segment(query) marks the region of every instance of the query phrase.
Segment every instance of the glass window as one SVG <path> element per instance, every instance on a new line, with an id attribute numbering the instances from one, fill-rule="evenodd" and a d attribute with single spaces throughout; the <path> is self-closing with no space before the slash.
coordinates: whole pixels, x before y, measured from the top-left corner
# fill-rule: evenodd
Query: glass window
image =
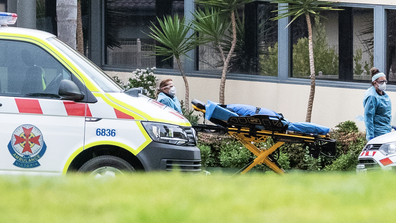
<path id="1" fill-rule="evenodd" d="M 56 5 L 56 1 L 48 0 L 36 0 L 36 28 L 53 34 L 57 36 Z M 77 5 L 81 11 L 81 17 L 79 15 L 77 19 L 80 20 L 81 18 L 81 23 L 78 20 L 78 28 L 80 27 L 79 24 L 81 24 L 81 29 L 77 33 L 77 48 L 79 51 L 84 53 L 84 55 L 88 56 L 88 29 L 89 25 L 88 18 L 88 12 L 89 0 L 77 0 Z"/>
<path id="2" fill-rule="evenodd" d="M 387 49 L 386 47 L 387 55 L 387 60 L 386 67 L 387 65 L 386 71 L 385 73 L 389 75 L 388 80 L 391 81 L 396 81 L 396 10 L 387 10 Z"/>
<path id="3" fill-rule="evenodd" d="M 56 38 L 48 39 L 51 43 L 55 45 L 59 50 L 70 58 L 74 63 L 78 65 L 80 69 L 94 81 L 103 91 L 108 92 L 119 92 L 123 91 L 115 82 L 98 67 L 93 63 L 80 54 L 76 51 L 72 49 L 66 44 Z"/>
<path id="4" fill-rule="evenodd" d="M 8 1 L 4 0 L 0 0 L 0 12 L 6 12 L 6 2 Z"/>
<path id="5" fill-rule="evenodd" d="M 171 59 L 163 60 L 167 57 L 154 56 L 155 50 L 155 43 L 153 39 L 147 36 L 150 32 L 149 28 L 153 23 L 158 24 L 157 17 L 162 19 L 164 15 L 170 15 L 177 14 L 181 17 L 184 16 L 184 0 L 106 0 L 105 32 L 105 35 L 107 52 L 105 64 L 123 67 L 133 67 L 144 68 L 148 67 L 167 68 L 177 68 L 176 61 Z"/>
<path id="6" fill-rule="evenodd" d="M 55 35 L 57 34 L 56 12 L 56 1 L 40 0 L 36 0 L 36 27 L 37 29 L 49 32 Z"/>
<path id="7" fill-rule="evenodd" d="M 319 13 L 327 19 L 316 17 L 311 19 L 313 30 L 313 36 L 314 58 L 316 76 L 318 79 L 341 80 L 347 81 L 356 80 L 370 80 L 370 69 L 373 65 L 373 23 L 373 9 L 359 8 L 351 8 L 347 7 L 340 11 L 323 11 Z M 293 68 L 292 77 L 310 78 L 308 46 L 308 32 L 305 17 L 302 16 L 292 24 L 293 48 L 293 60 L 292 64 Z"/>
<path id="8" fill-rule="evenodd" d="M 266 76 L 278 76 L 278 22 L 270 19 L 276 17 L 276 13 L 272 11 L 277 10 L 277 4 L 266 4 L 258 4 L 257 11 L 258 11 L 257 18 L 257 25 L 256 29 L 258 30 L 257 36 L 257 40 L 259 52 L 259 74 Z M 247 12 L 248 14 L 251 12 Z"/>
<path id="9" fill-rule="evenodd" d="M 353 58 L 353 80 L 371 80 L 370 68 L 374 66 L 374 54 L 373 56 L 374 48 L 374 18 L 373 9 L 353 8 Z"/>
<path id="10" fill-rule="evenodd" d="M 313 32 L 313 44 L 316 78 L 325 79 L 339 79 L 338 69 L 339 71 L 338 44 L 338 17 L 336 11 L 322 11 L 321 15 L 326 18 L 332 18 L 330 19 L 326 19 L 319 17 L 311 17 L 311 21 Z M 294 77 L 309 78 L 310 76 L 309 54 L 308 41 L 308 33 L 307 24 L 305 16 L 301 16 L 292 23 L 292 42 L 293 46 L 292 55 L 292 67 L 293 65 L 292 76 Z"/>
<path id="11" fill-rule="evenodd" d="M 277 76 L 277 60 L 278 48 L 277 44 L 278 32 L 277 21 L 270 20 L 276 15 L 271 11 L 276 10 L 277 5 L 266 2 L 252 2 L 241 7 L 238 11 L 236 20 L 237 30 L 237 42 L 233 56 L 230 61 L 229 73 L 238 73 L 271 76 Z M 219 50 L 213 43 L 210 43 L 199 47 L 199 70 L 212 71 L 222 71 L 223 64 Z M 224 39 L 227 39 L 227 43 L 224 45 L 223 49 L 226 53 L 231 47 L 232 36 L 226 34 Z"/>
<path id="12" fill-rule="evenodd" d="M 0 52 L 0 94 L 8 96 L 19 96 L 53 98 L 59 98 L 58 94 L 59 84 L 62 79 L 71 79 L 71 75 L 69 71 L 65 69 L 62 65 L 49 54 L 41 48 L 35 45 L 28 43 L 16 41 L 0 40 L 0 48 L 2 49 Z"/>

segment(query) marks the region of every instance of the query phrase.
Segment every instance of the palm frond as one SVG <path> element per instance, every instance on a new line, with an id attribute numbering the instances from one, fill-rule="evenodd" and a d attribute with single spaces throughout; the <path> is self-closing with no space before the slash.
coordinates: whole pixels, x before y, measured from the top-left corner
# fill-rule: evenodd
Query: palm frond
<path id="1" fill-rule="evenodd" d="M 226 12 L 233 11 L 239 7 L 243 5 L 254 1 L 252 0 L 195 0 L 195 4 L 196 3 L 200 5 L 209 6 L 219 8 L 221 12 Z"/>
<path id="2" fill-rule="evenodd" d="M 189 25 L 185 25 L 185 19 L 179 19 L 178 15 L 174 15 L 173 17 L 168 15 L 161 19 L 157 17 L 158 22 L 159 26 L 157 26 L 153 23 L 149 28 L 151 32 L 147 35 L 152 38 L 157 42 L 161 44 L 156 46 L 156 55 L 163 56 L 169 56 L 165 59 L 168 59 L 174 56 L 178 58 L 182 55 L 187 56 L 186 53 L 192 50 L 196 47 L 195 42 L 195 32 L 188 36 L 190 30 L 191 30 Z"/>
<path id="3" fill-rule="evenodd" d="M 220 10 L 213 8 L 205 8 L 205 10 L 200 10 L 202 9 L 197 10 L 193 13 L 194 19 L 192 22 L 194 28 L 199 34 L 198 40 L 200 44 L 204 44 L 209 42 L 213 42 L 217 43 L 221 42 L 222 37 L 229 28 L 230 24 L 227 19 L 220 12 Z"/>
<path id="4" fill-rule="evenodd" d="M 278 16 L 277 16 L 271 19 L 273 20 L 277 20 L 289 17 L 292 17 L 292 19 L 287 26 L 288 26 L 298 18 L 299 16 L 308 14 L 317 15 L 320 11 L 335 10 L 341 10 L 343 9 L 333 8 L 331 5 L 335 3 L 330 1 L 306 0 L 274 0 L 270 2 L 272 3 L 283 4 L 289 4 L 287 5 L 281 5 L 278 9 L 273 11 L 274 12 L 278 12 Z"/>

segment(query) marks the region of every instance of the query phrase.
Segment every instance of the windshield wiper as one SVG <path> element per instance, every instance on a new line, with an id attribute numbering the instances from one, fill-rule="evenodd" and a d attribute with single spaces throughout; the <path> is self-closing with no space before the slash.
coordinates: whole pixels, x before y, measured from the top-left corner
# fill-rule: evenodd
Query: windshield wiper
<path id="1" fill-rule="evenodd" d="M 32 97 L 36 97 L 51 98 L 55 98 L 59 99 L 60 97 L 59 95 L 50 93 L 29 93 L 31 94 L 26 94 L 25 96 Z"/>

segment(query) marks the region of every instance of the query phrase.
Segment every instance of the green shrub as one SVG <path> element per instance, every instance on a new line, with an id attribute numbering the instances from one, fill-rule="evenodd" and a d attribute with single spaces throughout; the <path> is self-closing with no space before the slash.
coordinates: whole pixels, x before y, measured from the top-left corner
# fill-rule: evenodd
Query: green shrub
<path id="1" fill-rule="evenodd" d="M 142 87 L 147 90 L 147 92 L 146 96 L 151 97 L 149 98 L 155 99 L 156 95 L 156 85 L 157 79 L 154 73 L 154 72 L 156 68 L 154 66 L 153 68 L 141 69 L 136 69 L 136 70 L 132 72 L 133 78 L 129 78 L 129 83 L 127 83 L 126 88 L 126 89 L 133 88 Z"/>
<path id="2" fill-rule="evenodd" d="M 324 170 L 331 171 L 340 171 L 351 170 L 355 169 L 358 162 L 358 157 L 361 151 L 367 142 L 364 133 L 360 132 L 357 127 L 355 122 L 348 120 L 349 121 L 342 122 L 337 125 L 335 130 L 331 134 L 332 137 L 337 140 L 336 145 L 337 152 L 335 160 L 330 164 L 325 167 Z"/>
<path id="3" fill-rule="evenodd" d="M 347 154 L 343 154 L 335 160 L 332 164 L 325 167 L 324 170 L 327 171 L 344 171 L 355 170 L 356 166 L 358 163 L 358 155 L 357 155 L 353 153 L 349 153 Z"/>
<path id="4" fill-rule="evenodd" d="M 314 35 L 313 46 L 315 65 L 315 71 L 317 72 L 322 71 L 323 75 L 338 75 L 339 59 L 335 48 L 328 45 L 325 27 L 320 21 L 318 15 L 315 19 L 315 31 Z M 308 42 L 309 42 L 307 37 L 298 39 L 297 43 L 293 45 L 293 77 L 310 77 L 309 53 Z"/>
<path id="5" fill-rule="evenodd" d="M 309 64 L 309 53 L 308 42 L 308 38 L 305 37 L 303 38 L 298 39 L 297 44 L 293 44 L 293 77 L 307 77 L 310 75 Z"/>
<path id="6" fill-rule="evenodd" d="M 290 161 L 289 156 L 287 153 L 280 152 L 279 155 L 279 156 L 277 160 L 278 164 L 285 170 L 287 170 L 291 169 L 290 165 Z"/>
<path id="7" fill-rule="evenodd" d="M 279 148 L 280 152 L 281 152 L 288 155 L 289 157 L 289 165 L 291 169 L 306 169 L 306 164 L 304 161 L 305 156 L 307 149 L 302 143 L 286 143 L 281 147 Z"/>
<path id="8" fill-rule="evenodd" d="M 364 68 L 366 72 L 366 73 L 370 75 L 370 70 L 374 65 L 374 56 L 369 50 L 368 52 L 370 56 L 370 60 L 369 62 L 365 61 L 364 64 Z"/>
<path id="9" fill-rule="evenodd" d="M 203 168 L 210 167 L 216 166 L 215 165 L 216 161 L 216 157 L 214 157 L 212 152 L 211 151 L 211 146 L 207 145 L 199 144 L 196 146 L 200 149 L 201 153 L 201 164 Z"/>
<path id="10" fill-rule="evenodd" d="M 360 132 L 359 132 L 358 128 L 355 123 L 355 122 L 348 120 L 349 121 L 342 122 L 337 125 L 336 124 L 336 129 L 332 132 L 331 133 L 332 138 L 336 139 L 337 157 L 341 156 L 342 154 L 346 154 L 350 152 L 357 154 L 359 153 L 367 142 L 365 138 L 365 134 Z"/>
<path id="11" fill-rule="evenodd" d="M 241 168 L 245 166 L 252 160 L 253 156 L 253 155 L 248 149 L 244 147 L 242 143 L 238 142 L 239 141 L 229 140 L 231 141 L 226 141 L 222 142 L 221 147 L 220 154 L 219 152 L 220 158 L 219 156 L 221 166 L 225 168 Z"/>
<path id="12" fill-rule="evenodd" d="M 313 42 L 314 48 L 315 70 L 317 72 L 322 71 L 323 75 L 339 75 L 339 59 L 336 48 L 328 45 L 325 27 L 320 21 L 319 16 L 315 16 L 315 38 Z"/>
<path id="13" fill-rule="evenodd" d="M 120 77 L 116 76 L 112 77 L 113 80 L 122 87 L 126 90 L 133 88 L 136 88 L 141 87 L 146 90 L 147 90 L 147 94 L 146 92 L 145 95 L 153 99 L 155 99 L 156 95 L 156 82 L 158 81 L 154 73 L 154 72 L 156 68 L 154 66 L 153 68 L 141 69 L 136 69 L 136 70 L 132 72 L 133 77 L 128 79 L 128 83 L 124 84 L 119 78 Z"/>
<path id="14" fill-rule="evenodd" d="M 346 121 L 337 125 L 335 129 L 330 132 L 330 137 L 336 140 L 336 154 L 333 158 L 320 154 L 318 158 L 312 157 L 308 144 L 300 143 L 285 143 L 271 155 L 271 159 L 277 160 L 280 167 L 285 170 L 295 169 L 313 171 L 336 171 L 355 170 L 357 163 L 359 154 L 366 143 L 365 135 L 359 131 L 356 125 L 353 121 Z M 207 167 L 243 168 L 256 158 L 243 144 L 230 136 L 207 133 L 199 133 L 199 142 L 198 146 L 201 150 L 202 156 L 202 166 Z M 274 143 L 272 139 L 268 139 L 265 143 L 259 143 L 255 146 L 262 149 L 270 148 Z M 252 169 L 262 171 L 272 171 L 265 165 L 257 165 Z"/>
<path id="15" fill-rule="evenodd" d="M 357 75 L 361 75 L 364 71 L 363 66 L 360 62 L 362 59 L 363 52 L 361 48 L 360 48 L 356 50 L 354 56 L 353 54 L 354 68 L 354 74 Z"/>
<path id="16" fill-rule="evenodd" d="M 276 152 L 271 155 L 271 158 L 275 159 L 279 165 L 280 168 L 286 171 L 291 169 L 290 164 L 289 155 L 286 153 L 276 150 L 280 152 Z M 259 170 L 264 172 L 269 171 L 271 172 L 274 171 L 264 164 L 260 165 L 256 165 L 253 169 L 254 170 Z"/>
<path id="17" fill-rule="evenodd" d="M 198 147 L 201 151 L 201 160 L 203 168 L 210 167 L 237 168 L 239 169 L 245 167 L 250 163 L 256 158 L 243 144 L 234 138 L 228 135 L 218 134 L 205 133 L 199 132 L 198 137 Z M 276 150 L 276 152 L 271 155 L 271 158 L 277 160 L 281 168 L 285 170 L 291 169 L 290 168 L 289 154 Z M 264 143 L 257 143 L 256 147 L 263 149 L 270 148 L 273 143 L 271 139 Z M 265 165 L 257 165 L 252 169 L 260 171 L 272 171 Z"/>
<path id="18" fill-rule="evenodd" d="M 355 122 L 348 120 L 349 121 L 342 122 L 337 125 L 336 126 L 336 131 L 340 133 L 346 133 L 355 132 L 359 132 L 359 131 L 358 127 L 357 127 Z"/>
<path id="19" fill-rule="evenodd" d="M 198 143 L 197 147 L 204 153 L 203 157 L 201 153 L 201 162 L 204 163 L 205 167 L 221 167 L 219 156 L 220 158 L 220 154 L 221 142 L 225 137 L 228 141 L 230 138 L 230 136 L 224 135 L 199 132 L 198 135 Z"/>
<path id="20" fill-rule="evenodd" d="M 183 115 L 192 125 L 194 125 L 198 124 L 199 119 L 201 115 L 201 114 L 196 115 L 194 110 L 193 109 L 189 109 L 185 108 L 184 101 L 182 100 L 180 100 L 181 108 Z"/>
<path id="21" fill-rule="evenodd" d="M 269 46 L 264 54 L 260 55 L 260 75 L 269 76 L 277 76 L 278 74 L 278 43 L 275 43 L 273 47 Z"/>
<path id="22" fill-rule="evenodd" d="M 310 153 L 309 155 L 309 149 L 307 149 L 306 154 L 304 156 L 304 165 L 306 169 L 306 170 L 311 171 L 320 171 L 323 167 L 322 163 L 322 159 L 320 155 L 318 158 L 313 157 Z"/>

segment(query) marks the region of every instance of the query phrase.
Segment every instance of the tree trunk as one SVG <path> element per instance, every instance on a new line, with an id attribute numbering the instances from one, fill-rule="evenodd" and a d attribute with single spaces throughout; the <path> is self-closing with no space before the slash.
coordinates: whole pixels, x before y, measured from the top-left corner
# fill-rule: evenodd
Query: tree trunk
<path id="1" fill-rule="evenodd" d="M 309 52 L 310 72 L 310 76 L 311 82 L 310 93 L 309 98 L 307 111 L 306 118 L 306 122 L 311 122 L 311 117 L 314 99 L 315 91 L 315 73 L 314 60 L 313 47 L 313 43 L 312 39 L 313 39 L 312 31 L 312 27 L 310 18 L 309 14 L 306 14 L 306 19 L 308 28 L 309 38 Z"/>
<path id="2" fill-rule="evenodd" d="M 77 0 L 57 0 L 56 6 L 57 18 L 57 22 L 58 38 L 74 49 L 76 49 L 76 40 L 77 18 Z"/>
<path id="3" fill-rule="evenodd" d="M 78 0 L 77 5 L 77 34 L 76 32 L 77 37 L 76 39 L 77 51 L 84 55 L 84 51 L 83 34 L 82 19 L 81 4 L 81 0 Z"/>
<path id="4" fill-rule="evenodd" d="M 180 58 L 176 58 L 177 63 L 183 79 L 184 80 L 185 88 L 185 97 L 184 106 L 187 112 L 188 111 L 190 110 L 189 107 L 189 86 L 188 81 L 184 72 L 184 70 L 181 63 Z"/>
<path id="5" fill-rule="evenodd" d="M 220 88 L 219 103 L 221 104 L 225 104 L 225 95 L 224 97 L 225 92 L 226 74 L 227 76 L 228 66 L 230 61 L 234 50 L 236 45 L 237 40 L 236 33 L 236 27 L 235 12 L 233 11 L 231 12 L 232 32 L 233 36 L 231 48 L 229 52 L 228 53 L 226 60 L 224 61 L 224 65 L 223 67 L 221 80 L 220 84 Z"/>

